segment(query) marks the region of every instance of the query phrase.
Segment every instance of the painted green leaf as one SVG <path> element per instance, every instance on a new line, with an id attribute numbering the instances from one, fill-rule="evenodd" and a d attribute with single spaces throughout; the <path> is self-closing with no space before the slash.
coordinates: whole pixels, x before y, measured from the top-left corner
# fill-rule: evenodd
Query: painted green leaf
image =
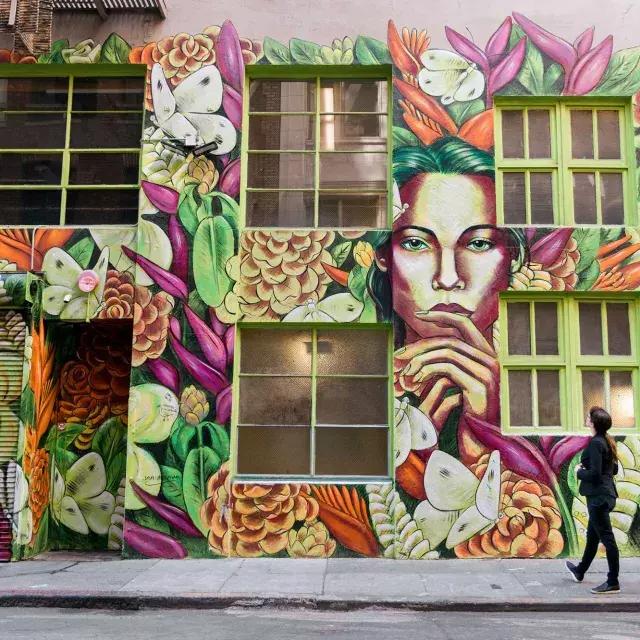
<path id="1" fill-rule="evenodd" d="M 264 54 L 269 63 L 274 65 L 283 64 L 290 64 L 293 62 L 291 54 L 287 46 L 272 38 L 267 36 L 263 40 Z"/>
<path id="2" fill-rule="evenodd" d="M 365 292 L 364 299 L 364 308 L 359 320 L 360 323 L 373 323 L 377 322 L 377 316 L 376 305 L 371 297 L 368 292 Z"/>
<path id="3" fill-rule="evenodd" d="M 73 452 L 63 448 L 56 448 L 53 455 L 56 466 L 63 477 L 65 476 L 68 471 L 79 458 L 79 456 Z"/>
<path id="4" fill-rule="evenodd" d="M 92 238 L 88 237 L 85 237 L 66 250 L 78 263 L 83 269 L 87 268 L 91 260 L 94 250 L 96 246 Z"/>
<path id="5" fill-rule="evenodd" d="M 545 70 L 543 78 L 544 92 L 547 95 L 559 94 L 562 89 L 562 83 L 564 72 L 560 64 L 553 63 Z"/>
<path id="6" fill-rule="evenodd" d="M 356 40 L 355 47 L 356 60 L 361 64 L 366 65 L 370 65 L 391 64 L 391 59 L 388 48 L 386 43 L 368 36 L 358 36 Z"/>
<path id="7" fill-rule="evenodd" d="M 352 242 L 348 241 L 339 244 L 331 248 L 331 254 L 334 259 L 336 266 L 339 267 L 345 262 L 349 255 L 351 251 L 352 246 Z"/>
<path id="8" fill-rule="evenodd" d="M 105 462 L 106 472 L 106 490 L 113 494 L 116 494 L 120 486 L 123 479 L 126 475 L 126 449 L 118 452 L 111 458 L 108 465 Z"/>
<path id="9" fill-rule="evenodd" d="M 172 432 L 170 438 L 171 448 L 175 453 L 179 460 L 184 463 L 190 450 L 197 443 L 196 436 L 196 428 L 186 422 L 182 416 L 178 416 L 172 428 Z"/>
<path id="10" fill-rule="evenodd" d="M 521 69 L 517 77 L 518 81 L 533 95 L 540 95 L 544 94 L 544 61 L 542 55 L 529 39 L 527 40 L 525 57 L 523 61 Z"/>
<path id="11" fill-rule="evenodd" d="M 103 45 L 101 50 L 100 63 L 121 64 L 125 64 L 129 62 L 129 56 L 131 49 L 129 45 L 121 36 L 116 33 L 113 33 L 108 36 Z"/>
<path id="12" fill-rule="evenodd" d="M 27 283 L 23 274 L 15 274 L 11 275 L 3 275 L 3 282 L 4 296 L 10 296 L 14 305 L 19 306 L 23 306 L 26 298 L 26 291 Z"/>
<path id="13" fill-rule="evenodd" d="M 600 83 L 591 93 L 593 95 L 630 95 L 640 90 L 640 46 L 619 51 L 613 55 L 602 79 Z"/>
<path id="14" fill-rule="evenodd" d="M 180 196 L 178 208 L 178 215 L 181 222 L 189 234 L 194 235 L 198 225 L 198 220 L 197 211 L 201 204 L 201 199 L 197 191 L 197 185 L 190 184 L 184 187 Z"/>
<path id="15" fill-rule="evenodd" d="M 393 143 L 393 147 L 408 146 L 420 146 L 421 143 L 415 134 L 407 129 L 396 125 L 394 125 L 392 131 Z"/>
<path id="16" fill-rule="evenodd" d="M 348 281 L 348 287 L 352 295 L 361 302 L 363 302 L 366 289 L 366 282 L 368 270 L 359 265 L 355 265 L 349 274 Z"/>
<path id="17" fill-rule="evenodd" d="M 578 282 L 575 286 L 576 290 L 590 290 L 595 283 L 600 273 L 599 264 L 595 259 L 588 267 L 580 272 Z"/>
<path id="18" fill-rule="evenodd" d="M 211 209 L 214 214 L 218 213 L 224 217 L 234 231 L 235 240 L 238 241 L 238 232 L 239 206 L 237 202 L 228 195 L 221 192 L 215 192 L 208 195 L 211 199 Z"/>
<path id="19" fill-rule="evenodd" d="M 201 423 L 199 426 L 201 430 L 202 443 L 207 446 L 211 447 L 221 460 L 225 461 L 229 459 L 230 449 L 230 443 L 227 431 L 224 427 L 211 421 Z"/>
<path id="20" fill-rule="evenodd" d="M 200 519 L 200 509 L 207 496 L 206 489 L 208 479 L 219 469 L 221 461 L 218 455 L 209 447 L 198 447 L 190 452 L 187 458 L 183 472 L 183 496 L 187 512 L 193 522 L 205 536 L 208 532 L 208 528 Z"/>
<path id="21" fill-rule="evenodd" d="M 156 515 L 147 508 L 136 512 L 133 516 L 138 525 L 167 534 L 171 533 L 169 524 Z M 127 518 L 133 517 L 128 511 Z"/>
<path id="22" fill-rule="evenodd" d="M 65 62 L 61 54 L 62 50 L 69 47 L 69 43 L 68 39 L 60 39 L 53 42 L 49 52 L 38 57 L 38 63 L 49 64 L 61 64 Z"/>
<path id="23" fill-rule="evenodd" d="M 162 481 L 161 488 L 163 496 L 172 504 L 186 511 L 186 506 L 182 492 L 183 478 L 182 472 L 178 469 L 170 466 L 161 465 L 161 475 Z"/>
<path id="24" fill-rule="evenodd" d="M 597 252 L 601 245 L 617 240 L 622 234 L 621 229 L 602 230 L 598 228 L 575 229 L 572 234 L 576 241 L 580 252 L 580 259 L 576 267 L 576 273 L 580 278 L 583 272 L 591 269 L 596 259 Z"/>
<path id="25" fill-rule="evenodd" d="M 196 290 L 190 292 L 188 299 L 188 304 L 190 308 L 194 311 L 201 317 L 205 317 L 205 315 L 208 311 L 208 307 L 201 298 Z"/>
<path id="26" fill-rule="evenodd" d="M 127 429 L 119 419 L 114 417 L 109 419 L 102 424 L 96 432 L 92 441 L 91 449 L 102 457 L 105 467 L 107 479 L 107 484 L 106 489 L 112 493 L 116 493 L 122 479 L 125 475 L 126 467 L 126 439 Z"/>
<path id="27" fill-rule="evenodd" d="M 46 449 L 51 452 L 55 452 L 55 450 L 62 450 L 69 449 L 73 444 L 76 437 L 86 429 L 86 425 L 77 423 L 66 423 L 62 429 L 56 428 L 50 429 L 47 438 L 45 446 Z"/>
<path id="28" fill-rule="evenodd" d="M 450 114 L 458 126 L 462 125 L 466 121 L 472 117 L 484 111 L 485 109 L 485 104 L 483 99 L 477 99 L 466 102 L 454 102 L 447 107 Z"/>
<path id="29" fill-rule="evenodd" d="M 577 497 L 579 494 L 579 480 L 577 479 L 575 471 L 576 467 L 580 462 L 582 451 L 574 456 L 569 465 L 567 471 L 567 483 L 568 487 L 573 495 Z"/>
<path id="30" fill-rule="evenodd" d="M 210 306 L 217 307 L 223 302 L 225 296 L 231 287 L 232 282 L 226 272 L 226 263 L 234 254 L 234 236 L 232 228 L 223 216 L 205 218 L 198 226 L 194 235 L 193 248 L 193 272 L 197 291 L 204 302 Z"/>
<path id="31" fill-rule="evenodd" d="M 294 38 L 290 40 L 289 47 L 293 61 L 299 64 L 316 64 L 316 56 L 321 56 L 321 46 L 309 41 Z"/>

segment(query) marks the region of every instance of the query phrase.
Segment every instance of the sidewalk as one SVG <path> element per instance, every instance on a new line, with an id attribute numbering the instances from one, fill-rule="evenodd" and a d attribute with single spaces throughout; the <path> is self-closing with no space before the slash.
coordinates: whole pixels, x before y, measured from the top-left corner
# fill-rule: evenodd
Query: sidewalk
<path id="1" fill-rule="evenodd" d="M 345 610 L 369 607 L 404 608 L 429 611 L 574 611 L 603 609 L 609 611 L 637 611 L 640 600 L 640 559 L 622 559 L 621 594 L 609 596 L 592 596 L 588 590 L 605 579 L 606 561 L 597 559 L 592 572 L 582 584 L 574 583 L 564 568 L 564 560 L 459 560 L 397 561 L 366 559 L 295 560 L 290 559 L 150 560 L 121 560 L 102 555 L 50 553 L 42 559 L 0 565 L 0 606 L 36 606 L 117 609 L 263 607 L 271 606 Z"/>

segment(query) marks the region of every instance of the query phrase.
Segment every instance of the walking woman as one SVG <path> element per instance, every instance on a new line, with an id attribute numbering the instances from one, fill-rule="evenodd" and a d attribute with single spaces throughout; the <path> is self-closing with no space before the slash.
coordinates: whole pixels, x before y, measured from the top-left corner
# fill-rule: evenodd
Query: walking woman
<path id="1" fill-rule="evenodd" d="M 616 443 L 614 439 L 607 433 L 613 424 L 608 412 L 599 407 L 591 407 L 585 424 L 591 429 L 593 436 L 581 457 L 581 463 L 577 468 L 577 477 L 580 481 L 580 494 L 586 496 L 589 518 L 585 550 L 581 561 L 577 566 L 567 560 L 566 567 L 578 583 L 582 581 L 596 554 L 600 542 L 605 546 L 608 565 L 607 581 L 590 591 L 595 594 L 619 593 L 620 589 L 618 578 L 619 574 L 619 553 L 610 520 L 610 513 L 614 508 L 617 496 L 614 478 L 618 470 Z"/>

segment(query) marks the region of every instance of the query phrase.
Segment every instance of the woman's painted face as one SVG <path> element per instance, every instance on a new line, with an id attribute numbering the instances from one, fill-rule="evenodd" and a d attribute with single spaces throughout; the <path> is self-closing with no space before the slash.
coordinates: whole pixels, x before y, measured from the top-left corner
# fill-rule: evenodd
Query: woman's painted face
<path id="1" fill-rule="evenodd" d="M 379 266 L 389 268 L 391 276 L 395 311 L 420 338 L 434 335 L 433 323 L 428 323 L 415 314 L 427 311 L 447 311 L 469 316 L 477 327 L 484 332 L 494 323 L 498 315 L 498 293 L 508 287 L 511 256 L 503 234 L 495 225 L 495 198 L 493 181 L 488 177 L 439 174 L 420 174 L 404 185 L 400 192 L 402 202 L 409 206 L 394 223 L 390 254 L 379 260 Z"/>

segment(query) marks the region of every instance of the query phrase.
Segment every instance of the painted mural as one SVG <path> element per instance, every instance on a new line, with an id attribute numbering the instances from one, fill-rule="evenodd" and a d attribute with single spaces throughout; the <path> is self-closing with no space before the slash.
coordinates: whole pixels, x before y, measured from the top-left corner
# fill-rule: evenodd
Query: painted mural
<path id="1" fill-rule="evenodd" d="M 640 236 L 636 228 L 500 228 L 496 226 L 492 107 L 494 95 L 630 95 L 640 89 L 640 47 L 614 53 L 611 35 L 594 45 L 594 28 L 585 29 L 571 44 L 517 13 L 502 22 L 484 48 L 450 27 L 444 28 L 450 49 L 431 48 L 427 31 L 389 25 L 387 43 L 366 36 L 338 38 L 326 46 L 294 38 L 287 43 L 240 38 L 231 22 L 133 47 L 114 33 L 104 43 L 59 41 L 39 59 L 0 51 L 0 61 L 19 63 L 144 63 L 148 69 L 142 169 L 144 177 L 138 228 L 0 230 L 0 299 L 12 299 L 11 272 L 41 272 L 29 340 L 29 370 L 22 396 L 23 442 L 14 512 L 14 557 L 25 557 L 50 548 L 123 548 L 126 555 L 165 558 L 240 556 L 437 558 L 575 556 L 585 537 L 586 513 L 571 476 L 584 438 L 507 436 L 499 428 L 498 297 L 504 289 L 630 291 L 640 286 Z M 395 480 L 375 485 L 244 484 L 231 481 L 229 460 L 235 325 L 239 320 L 275 322 L 392 322 L 394 327 L 394 412 Z M 239 220 L 243 69 L 250 64 L 393 65 L 393 229 L 383 231 L 242 230 Z M 640 553 L 640 438 L 628 436 L 621 441 L 620 497 L 612 521 L 623 554 Z M 56 320 L 91 320 L 104 331 L 132 331 L 132 350 L 104 354 L 105 337 L 55 340 Z M 172 140 L 186 134 L 212 149 L 197 158 Z"/>

